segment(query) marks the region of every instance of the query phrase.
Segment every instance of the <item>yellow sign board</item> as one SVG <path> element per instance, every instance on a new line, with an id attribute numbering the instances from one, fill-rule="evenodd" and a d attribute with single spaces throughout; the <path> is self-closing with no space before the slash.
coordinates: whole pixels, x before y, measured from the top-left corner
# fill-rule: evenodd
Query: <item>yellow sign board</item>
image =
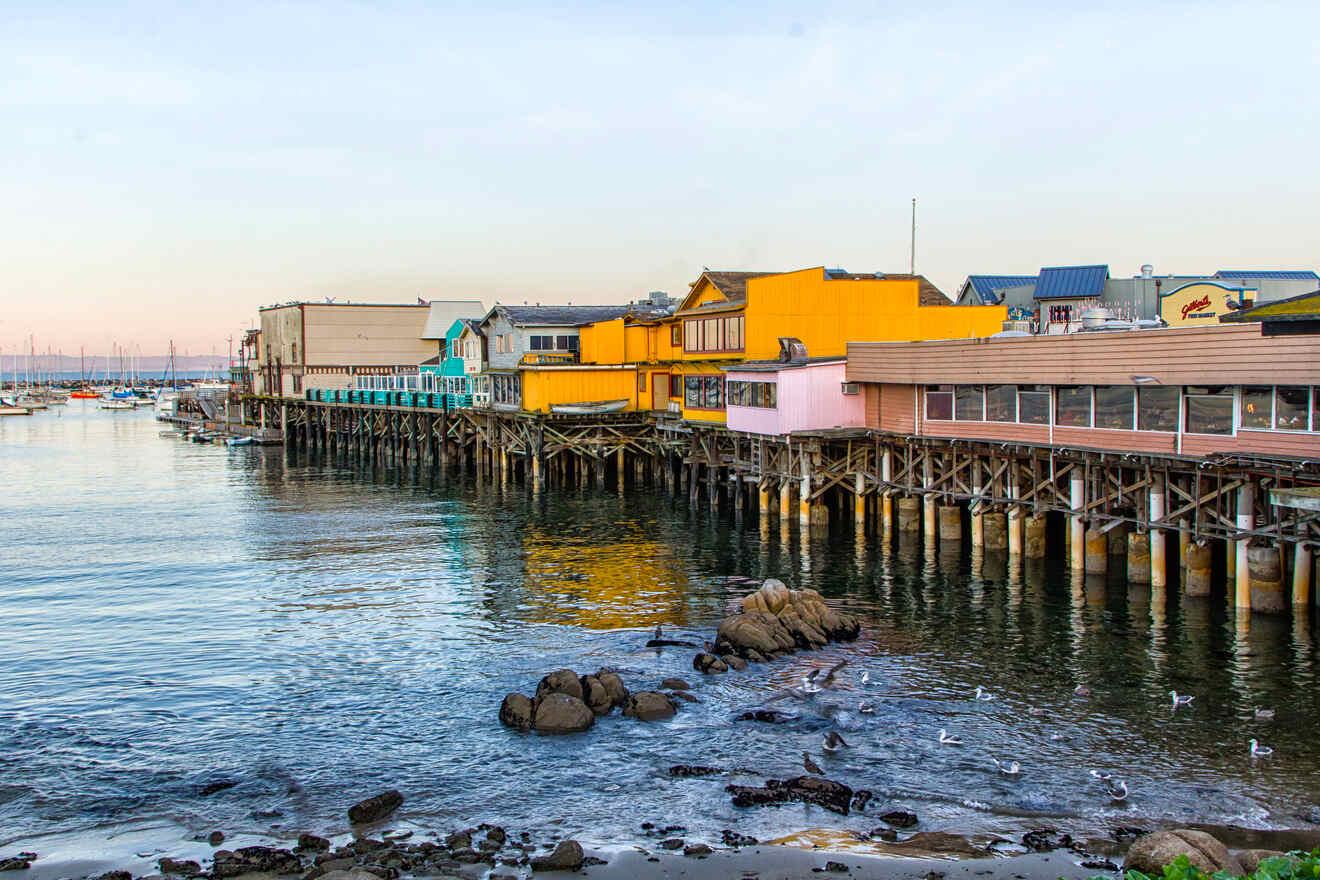
<path id="1" fill-rule="evenodd" d="M 1234 310 L 1230 305 L 1240 306 L 1247 289 L 1227 286 L 1212 282 L 1193 282 L 1161 295 L 1158 304 L 1159 316 L 1171 327 L 1210 325 L 1217 324 L 1220 316 Z"/>

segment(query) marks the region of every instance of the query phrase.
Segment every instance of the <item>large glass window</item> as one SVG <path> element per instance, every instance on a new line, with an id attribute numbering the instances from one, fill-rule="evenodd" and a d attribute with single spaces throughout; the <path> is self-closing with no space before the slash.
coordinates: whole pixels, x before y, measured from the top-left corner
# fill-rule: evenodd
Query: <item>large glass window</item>
<path id="1" fill-rule="evenodd" d="M 992 385 L 986 387 L 986 420 L 1000 422 L 1015 422 L 1017 418 L 1017 387 L 1013 385 Z"/>
<path id="2" fill-rule="evenodd" d="M 1078 427 L 1091 427 L 1091 388 L 1087 386 L 1059 386 L 1056 392 L 1056 424 L 1061 426 Z"/>
<path id="3" fill-rule="evenodd" d="M 953 420 L 953 385 L 928 385 L 925 391 L 925 419 L 930 420 Z"/>
<path id="4" fill-rule="evenodd" d="M 1274 427 L 1281 430 L 1308 430 L 1310 388 L 1303 386 L 1279 386 L 1276 390 L 1274 405 Z"/>
<path id="5" fill-rule="evenodd" d="M 1180 390 L 1177 386 L 1143 386 L 1138 389 L 1138 429 L 1144 431 L 1158 431 L 1173 432 L 1177 431 Z"/>
<path id="6" fill-rule="evenodd" d="M 768 381 L 729 380 L 725 386 L 728 405 L 763 408 L 776 408 L 777 402 L 777 383 Z"/>
<path id="7" fill-rule="evenodd" d="M 707 352 L 740 351 L 744 349 L 744 318 L 741 314 L 735 316 L 685 320 L 683 326 L 683 347 L 686 352 Z"/>
<path id="8" fill-rule="evenodd" d="M 1125 430 L 1133 430 L 1135 426 L 1135 390 L 1133 386 L 1096 386 L 1094 390 L 1094 425 L 1098 428 Z"/>
<path id="9" fill-rule="evenodd" d="M 553 350 L 554 346 L 554 337 L 550 335 L 533 335 L 529 337 L 529 346 L 531 351 L 544 351 Z"/>
<path id="10" fill-rule="evenodd" d="M 1241 393 L 1241 403 L 1240 424 L 1243 428 L 1254 429 L 1270 429 L 1273 425 L 1272 405 L 1273 399 L 1273 388 L 1269 386 L 1243 386 Z"/>
<path id="11" fill-rule="evenodd" d="M 685 378 L 685 406 L 692 408 L 717 409 L 724 409 L 723 390 L 723 378 L 718 376 L 690 376 Z"/>
<path id="12" fill-rule="evenodd" d="M 1185 414 L 1184 429 L 1187 433 L 1202 434 L 1229 435 L 1233 433 L 1234 397 L 1231 386 L 1188 386 L 1185 390 Z"/>
<path id="13" fill-rule="evenodd" d="M 985 407 L 984 390 L 982 386 L 957 386 L 955 390 L 955 416 L 957 420 L 980 421 L 984 420 L 984 411 Z"/>
<path id="14" fill-rule="evenodd" d="M 1050 392 L 1047 386 L 1024 385 L 1017 386 L 1018 394 L 1018 422 L 1025 424 L 1033 424 L 1048 425 L 1050 421 Z"/>

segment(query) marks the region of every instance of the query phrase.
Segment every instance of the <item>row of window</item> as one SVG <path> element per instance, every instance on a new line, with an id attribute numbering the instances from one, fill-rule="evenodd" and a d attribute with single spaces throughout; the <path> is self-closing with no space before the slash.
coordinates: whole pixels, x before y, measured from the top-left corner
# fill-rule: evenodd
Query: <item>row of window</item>
<path id="1" fill-rule="evenodd" d="M 579 337 L 574 335 L 533 335 L 528 338 L 530 351 L 579 351 Z"/>
<path id="2" fill-rule="evenodd" d="M 933 421 L 981 421 L 1047 425 L 1052 421 L 1056 426 L 1170 432 L 1182 431 L 1194 434 L 1233 434 L 1236 426 L 1250 430 L 1320 430 L 1320 392 L 1305 386 L 1070 386 L 1003 385 L 973 386 L 933 385 L 925 387 L 925 419 Z"/>
<path id="3" fill-rule="evenodd" d="M 729 406 L 755 407 L 773 409 L 777 408 L 777 383 L 773 381 L 756 381 L 730 380 L 726 383 L 727 391 L 727 402 Z"/>
<path id="4" fill-rule="evenodd" d="M 684 405 L 689 408 L 712 409 L 721 409 L 725 408 L 724 393 L 724 381 L 722 376 L 686 376 L 684 380 Z"/>
<path id="5" fill-rule="evenodd" d="M 521 405 L 521 374 L 495 374 L 491 376 L 492 383 L 491 388 L 491 399 L 494 404 Z"/>
<path id="6" fill-rule="evenodd" d="M 685 319 L 683 323 L 683 346 L 685 352 L 722 352 L 742 351 L 744 347 L 744 316 L 738 316 Z"/>

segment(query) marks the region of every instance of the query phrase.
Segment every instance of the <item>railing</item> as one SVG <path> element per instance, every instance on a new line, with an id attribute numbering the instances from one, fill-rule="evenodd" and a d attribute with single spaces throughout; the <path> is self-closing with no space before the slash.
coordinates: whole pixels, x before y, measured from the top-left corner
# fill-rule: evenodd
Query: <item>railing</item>
<path id="1" fill-rule="evenodd" d="M 309 402 L 361 404 L 383 406 L 401 406 L 439 410 L 448 409 L 470 408 L 473 404 L 471 394 L 460 394 L 436 392 L 318 389 L 306 389 L 304 396 Z"/>
<path id="2" fill-rule="evenodd" d="M 521 363 L 525 365 L 567 365 L 580 363 L 579 352 L 575 351 L 558 351 L 552 352 L 537 351 L 524 353 Z"/>

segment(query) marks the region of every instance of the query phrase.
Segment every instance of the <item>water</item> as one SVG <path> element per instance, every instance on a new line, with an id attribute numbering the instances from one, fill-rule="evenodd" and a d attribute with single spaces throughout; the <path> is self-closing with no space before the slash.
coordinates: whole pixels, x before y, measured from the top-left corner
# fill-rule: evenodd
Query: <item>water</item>
<path id="1" fill-rule="evenodd" d="M 0 422 L 0 562 L 6 574 L 0 588 L 0 844 L 156 820 L 194 831 L 280 833 L 343 831 L 346 805 L 390 786 L 406 793 L 403 817 L 423 828 L 449 829 L 484 821 L 621 843 L 640 840 L 640 821 L 687 825 L 689 838 L 716 841 L 723 827 L 765 838 L 809 828 L 871 829 L 887 808 L 913 808 L 927 828 L 971 832 L 1198 820 L 1263 828 L 1307 826 L 1320 799 L 1318 661 L 1312 622 L 1257 617 L 1247 629 L 1226 613 L 1225 602 L 1160 598 L 1120 581 L 1074 584 L 1057 566 L 1035 567 L 1010 577 L 1003 563 L 889 554 L 845 531 L 809 538 L 711 516 L 657 492 L 548 491 L 541 496 L 403 472 L 286 461 L 280 448 L 222 448 L 163 438 L 150 414 L 73 406 Z M 675 638 L 708 639 L 728 602 L 746 592 L 738 575 L 812 586 L 866 621 L 859 642 L 703 680 L 690 666 L 692 651 L 642 649 L 657 621 Z M 670 722 L 647 725 L 611 715 L 585 734 L 554 739 L 502 729 L 495 714 L 505 692 L 531 692 L 541 674 L 566 665 L 582 672 L 617 666 L 634 689 L 675 674 L 693 682 L 698 698 Z M 836 779 L 877 793 L 865 814 L 843 817 L 800 806 L 738 811 L 722 789 L 731 779 L 669 779 L 666 768 L 681 761 L 797 776 L 804 748 Z M 732 721 L 810 668 L 845 658 L 872 680 L 803 704 L 776 704 L 801 716 L 784 726 Z M 1114 805 L 1087 772 L 1092 767 L 1125 776 L 1133 795 Z M 824 757 L 819 740 L 834 723 L 854 748 Z M 1020 777 L 998 776 L 989 758 L 1021 760 Z M 1272 760 L 1248 759 L 1251 736 L 1277 749 Z M 1197 695 L 1191 708 L 1171 710 L 1168 690 Z M 1255 722 L 1254 705 L 1277 707 L 1276 722 Z M 963 737 L 963 747 L 938 745 L 940 727 Z M 978 683 L 996 697 L 987 703 L 971 698 Z M 861 698 L 877 704 L 873 716 L 855 711 Z"/>

